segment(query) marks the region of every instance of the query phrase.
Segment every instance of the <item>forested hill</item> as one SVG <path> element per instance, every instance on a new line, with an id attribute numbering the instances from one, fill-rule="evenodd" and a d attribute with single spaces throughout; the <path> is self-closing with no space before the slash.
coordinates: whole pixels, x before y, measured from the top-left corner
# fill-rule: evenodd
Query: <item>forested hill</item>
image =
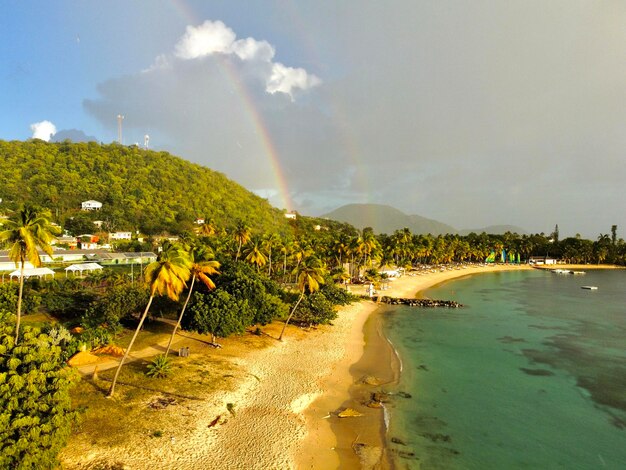
<path id="1" fill-rule="evenodd" d="M 88 214 L 91 218 L 104 221 L 108 230 L 140 230 L 148 235 L 164 232 L 176 233 L 193 228 L 193 222 L 199 217 L 214 221 L 217 226 L 230 227 L 241 221 L 254 230 L 287 232 L 289 226 L 282 211 L 272 207 L 269 203 L 219 173 L 163 152 L 152 151 L 117 144 L 103 145 L 94 142 L 84 143 L 48 143 L 37 139 L 30 141 L 0 141 L 0 197 L 2 201 L 0 208 L 14 208 L 23 203 L 34 203 L 51 210 L 55 221 L 62 224 L 69 218 L 80 213 L 81 201 L 96 200 L 103 203 L 103 210 Z"/>

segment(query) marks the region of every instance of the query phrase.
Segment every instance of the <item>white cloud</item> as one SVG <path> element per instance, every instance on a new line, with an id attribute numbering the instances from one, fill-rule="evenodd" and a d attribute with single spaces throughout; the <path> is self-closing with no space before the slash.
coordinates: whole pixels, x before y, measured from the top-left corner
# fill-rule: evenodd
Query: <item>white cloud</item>
<path id="1" fill-rule="evenodd" d="M 216 54 L 235 55 L 244 62 L 258 62 L 262 65 L 270 65 L 270 67 L 260 66 L 258 70 L 265 82 L 265 92 L 272 94 L 279 92 L 287 94 L 293 99 L 293 94 L 296 89 L 306 90 L 321 84 L 321 79 L 301 68 L 294 68 L 272 61 L 275 55 L 275 48 L 265 40 L 260 41 L 250 37 L 237 40 L 233 30 L 220 21 L 206 21 L 198 26 L 188 26 L 185 33 L 175 46 L 175 56 L 181 59 L 188 60 L 199 59 Z M 168 64 L 161 55 L 158 59 L 161 64 Z M 155 63 L 152 67 L 159 67 L 159 63 Z"/>
<path id="2" fill-rule="evenodd" d="M 266 41 L 258 41 L 252 38 L 246 38 L 234 42 L 232 46 L 232 51 L 242 60 L 258 60 L 266 62 L 271 62 L 275 54 L 275 49 Z"/>
<path id="3" fill-rule="evenodd" d="M 280 63 L 273 63 L 271 74 L 267 82 L 266 91 L 272 94 L 279 92 L 285 93 L 292 96 L 292 91 L 297 88 L 304 90 L 311 88 L 320 84 L 321 80 L 314 75 L 308 74 L 303 68 L 297 68 L 287 67 Z"/>
<path id="4" fill-rule="evenodd" d="M 191 26 L 187 26 L 186 32 L 175 47 L 175 55 L 183 59 L 193 59 L 217 53 L 223 53 L 227 54 L 232 53 L 232 47 L 236 37 L 235 33 L 222 22 L 218 21 L 213 22 L 208 20 L 198 27 Z"/>
<path id="5" fill-rule="evenodd" d="M 45 120 L 43 121 L 31 124 L 30 127 L 33 133 L 32 138 L 40 139 L 45 141 L 49 141 L 54 134 L 56 134 L 56 126 L 50 121 Z"/>

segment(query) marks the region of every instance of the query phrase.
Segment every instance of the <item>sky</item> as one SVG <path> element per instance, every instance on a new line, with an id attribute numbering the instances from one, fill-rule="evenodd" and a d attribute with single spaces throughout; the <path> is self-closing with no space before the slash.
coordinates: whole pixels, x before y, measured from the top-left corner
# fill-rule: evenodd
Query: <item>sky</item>
<path id="1" fill-rule="evenodd" d="M 349 203 L 385 204 L 463 229 L 510 223 L 531 232 L 551 232 L 558 223 L 561 237 L 578 233 L 590 238 L 609 232 L 612 224 L 626 229 L 626 3 L 622 0 L 395 1 L 277 0 L 219 1 L 167 0 L 47 1 L 3 0 L 0 18 L 0 140 L 90 138 L 106 143 L 118 140 L 118 115 L 123 115 L 122 143 L 143 145 L 147 134 L 150 149 L 163 150 L 220 172 L 267 199 L 277 207 L 317 216 Z"/>

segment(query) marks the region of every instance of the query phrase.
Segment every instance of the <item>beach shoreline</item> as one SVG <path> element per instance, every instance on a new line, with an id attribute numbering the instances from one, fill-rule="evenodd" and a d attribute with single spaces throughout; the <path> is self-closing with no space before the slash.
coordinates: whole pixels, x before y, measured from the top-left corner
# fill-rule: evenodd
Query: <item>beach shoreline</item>
<path id="1" fill-rule="evenodd" d="M 364 406 L 368 394 L 386 386 L 392 386 L 399 378 L 400 359 L 382 331 L 382 313 L 385 305 L 365 300 L 362 312 L 368 317 L 354 322 L 342 361 L 334 365 L 332 374 L 322 379 L 320 385 L 325 392 L 306 409 L 305 416 L 307 427 L 307 437 L 300 443 L 294 468 L 303 469 L 344 468 L 389 468 L 389 462 L 385 453 L 383 409 L 371 409 Z M 405 298 L 419 298 L 424 296 L 424 291 L 448 281 L 481 273 L 531 269 L 526 265 L 488 265 L 459 267 L 432 270 L 420 275 L 405 275 L 392 281 L 389 288 L 381 293 L 388 297 Z M 341 419 L 335 416 L 327 417 L 332 412 L 347 408 L 354 408 L 364 416 Z M 364 376 L 374 377 L 379 385 L 371 386 L 361 383 Z M 357 294 L 365 294 L 365 286 L 350 289 Z M 360 459 L 355 449 L 366 450 Z M 340 316 L 346 313 L 341 308 Z"/>
<path id="2" fill-rule="evenodd" d="M 67 469 L 88 469 L 104 462 L 122 463 L 130 468 L 195 469 L 220 461 L 234 469 L 296 468 L 301 469 L 368 468 L 352 452 L 356 434 L 359 442 L 372 436 L 374 451 L 371 459 L 383 456 L 382 411 L 376 408 L 373 422 L 366 417 L 346 418 L 338 425 L 348 429 L 336 429 L 339 418 L 334 415 L 352 396 L 361 376 L 369 374 L 366 354 L 374 357 L 382 380 L 394 381 L 393 373 L 386 377 L 384 372 L 393 372 L 393 349 L 380 330 L 377 312 L 382 305 L 368 299 L 341 308 L 332 325 L 324 325 L 308 330 L 289 325 L 283 342 L 276 341 L 283 324 L 278 322 L 262 327 L 262 335 L 246 335 L 224 339 L 222 349 L 200 348 L 200 344 L 190 336 L 180 341 L 191 344 L 195 352 L 189 360 L 219 366 L 215 373 L 227 380 L 228 385 L 206 395 L 201 399 L 158 412 L 169 440 L 154 439 L 139 432 L 114 444 L 101 445 L 85 434 L 75 434 L 60 458 Z M 390 282 L 390 288 L 382 291 L 381 295 L 403 298 L 423 296 L 425 290 L 450 280 L 481 273 L 533 269 L 524 265 L 490 265 L 441 268 L 419 275 L 406 275 Z M 356 295 L 365 292 L 365 286 L 349 286 Z M 229 412 L 228 404 L 234 405 L 234 413 Z M 374 445 L 377 438 L 382 445 Z M 217 425 L 214 419 L 221 416 Z"/>

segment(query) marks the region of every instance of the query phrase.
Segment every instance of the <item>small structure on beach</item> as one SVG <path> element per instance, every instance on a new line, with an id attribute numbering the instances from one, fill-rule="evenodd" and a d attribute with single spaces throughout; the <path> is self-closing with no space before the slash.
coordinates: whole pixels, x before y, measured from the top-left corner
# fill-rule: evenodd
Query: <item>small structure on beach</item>
<path id="1" fill-rule="evenodd" d="M 528 259 L 528 263 L 531 265 L 553 265 L 558 264 L 563 262 L 554 258 L 550 258 L 545 256 L 532 256 Z"/>

